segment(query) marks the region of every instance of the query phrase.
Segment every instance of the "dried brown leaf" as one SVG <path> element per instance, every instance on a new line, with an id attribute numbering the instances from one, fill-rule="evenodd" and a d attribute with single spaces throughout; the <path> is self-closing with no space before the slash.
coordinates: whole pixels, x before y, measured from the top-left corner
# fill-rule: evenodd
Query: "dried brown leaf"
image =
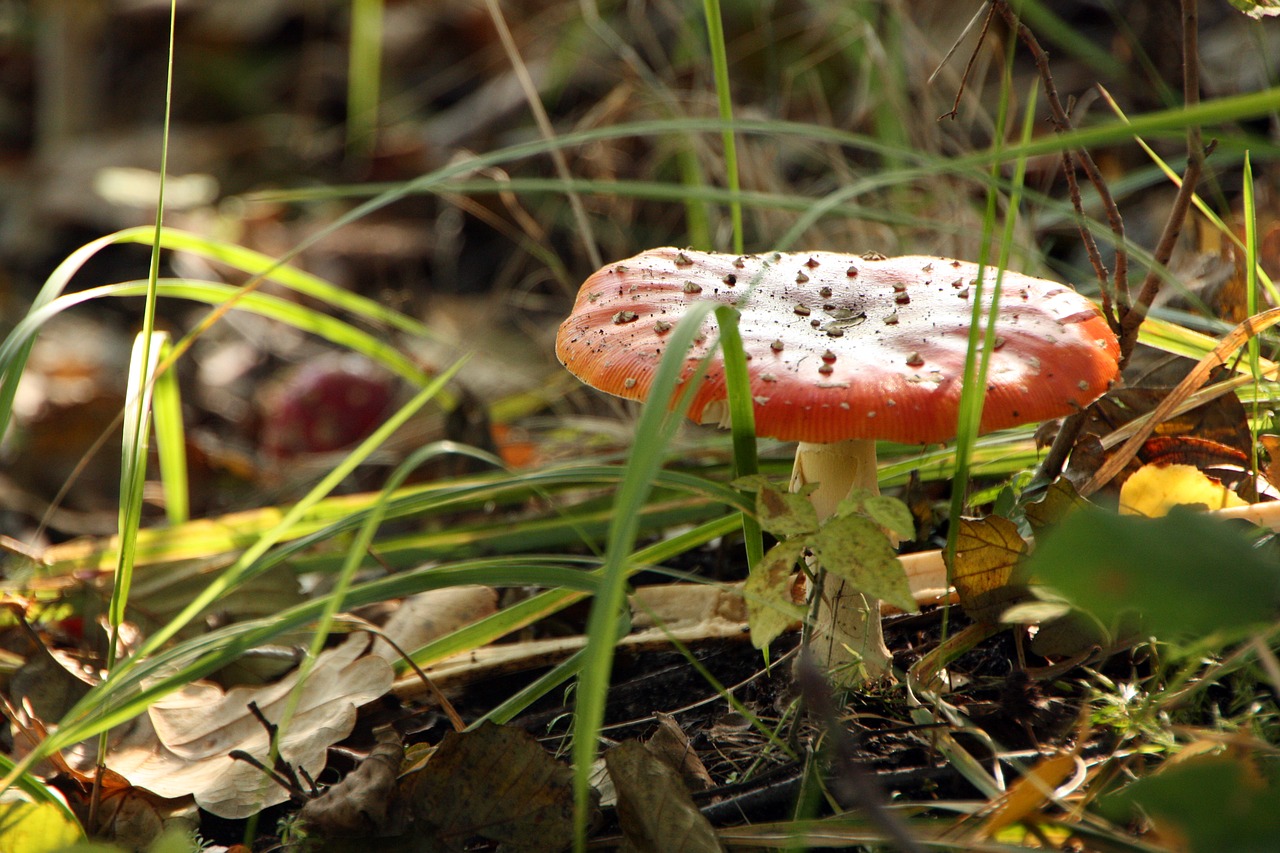
<path id="1" fill-rule="evenodd" d="M 387 830 L 392 806 L 397 796 L 397 777 L 405 752 L 401 737 L 393 728 L 388 727 L 377 732 L 377 744 L 361 764 L 340 782 L 306 804 L 301 811 L 301 819 L 326 837 L 377 834 Z"/>
<path id="2" fill-rule="evenodd" d="M 480 837 L 501 843 L 507 850 L 552 851 L 567 848 L 573 839 L 573 770 L 550 756 L 532 736 L 523 731 L 487 723 L 470 732 L 447 734 L 431 758 L 403 782 L 402 789 L 415 823 L 415 835 L 436 845 L 423 850 L 460 851 L 470 838 Z"/>
<path id="3" fill-rule="evenodd" d="M 605 761 L 617 792 L 617 807 L 619 819 L 629 849 L 644 853 L 718 853 L 723 849 L 708 820 L 701 814 L 675 771 L 636 741 L 629 741 L 605 753 Z"/>
<path id="4" fill-rule="evenodd" d="M 1026 545 L 1013 522 L 998 516 L 982 519 L 961 519 L 952 579 L 966 613 L 976 621 L 991 624 L 997 623 L 1003 610 L 1023 596 L 1022 585 L 1011 583 L 1017 562 L 1026 549 Z"/>

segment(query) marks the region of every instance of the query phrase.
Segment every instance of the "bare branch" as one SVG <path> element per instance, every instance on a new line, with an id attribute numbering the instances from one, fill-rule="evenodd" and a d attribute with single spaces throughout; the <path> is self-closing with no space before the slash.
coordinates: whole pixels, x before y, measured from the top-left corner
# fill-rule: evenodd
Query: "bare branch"
<path id="1" fill-rule="evenodd" d="M 1083 223 L 1084 213 L 1078 190 L 1072 193 L 1072 202 L 1081 221 L 1079 229 L 1091 262 L 1099 277 L 1099 285 L 1104 294 L 1112 287 L 1116 302 L 1123 306 L 1128 305 L 1127 258 L 1123 220 L 1116 204 L 1098 168 L 1087 151 L 1077 150 L 1069 153 L 1100 197 L 1109 225 L 1116 239 L 1116 259 L 1113 284 L 1109 279 L 1097 248 Z M 993 0 L 993 6 L 1031 53 L 1043 83 L 1055 130 L 1060 133 L 1070 130 L 1072 126 L 1071 120 L 1058 95 L 1049 66 L 1049 58 L 1030 29 L 1022 22 L 1006 0 Z M 1074 181 L 1072 170 L 1066 169 L 1069 183 Z M 1109 301 L 1104 295 L 1104 304 Z"/>
<path id="2" fill-rule="evenodd" d="M 1187 132 L 1188 164 L 1176 197 L 1153 255 L 1154 261 L 1145 279 L 1133 308 L 1122 316 L 1120 336 L 1122 367 L 1126 364 L 1137 342 L 1138 331 L 1162 285 L 1160 270 L 1166 267 L 1179 237 L 1194 196 L 1208 150 L 1203 146 L 1199 125 L 1191 125 Z M 1192 107 L 1199 103 L 1198 17 L 1198 0 L 1182 0 L 1183 36 L 1183 75 L 1184 101 L 1187 107 Z"/>

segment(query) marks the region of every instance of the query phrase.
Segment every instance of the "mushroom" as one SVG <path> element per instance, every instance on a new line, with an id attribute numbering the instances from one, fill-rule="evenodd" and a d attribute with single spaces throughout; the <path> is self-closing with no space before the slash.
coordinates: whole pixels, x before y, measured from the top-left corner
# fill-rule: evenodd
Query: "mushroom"
<path id="1" fill-rule="evenodd" d="M 581 287 L 573 311 L 559 329 L 555 350 L 564 367 L 592 387 L 631 400 L 646 400 L 669 331 L 691 303 L 706 299 L 738 308 L 758 435 L 798 442 L 791 488 L 817 484 L 810 497 L 821 520 L 832 515 L 838 503 L 855 489 L 877 492 L 876 439 L 912 444 L 944 442 L 954 435 L 973 306 L 970 297 L 979 271 L 976 264 L 947 258 L 860 256 L 821 252 L 734 256 L 660 247 L 598 270 Z M 1064 285 L 1005 271 L 980 429 L 985 432 L 1064 416 L 1100 397 L 1117 377 L 1118 343 L 1097 306 Z M 841 665 L 860 660 L 869 679 L 888 675 L 891 661 L 880 629 L 879 604 L 833 577 L 821 587 L 812 651 L 830 672 L 853 670 Z M 696 422 L 726 424 L 728 406 L 722 357 L 716 352 L 689 405 L 688 416 Z M 682 381 L 687 381 L 715 344 L 713 321 L 708 320 L 686 357 Z M 991 287 L 985 287 L 984 308 L 989 307 Z M 993 283 L 997 271 L 987 269 L 987 283 Z"/>

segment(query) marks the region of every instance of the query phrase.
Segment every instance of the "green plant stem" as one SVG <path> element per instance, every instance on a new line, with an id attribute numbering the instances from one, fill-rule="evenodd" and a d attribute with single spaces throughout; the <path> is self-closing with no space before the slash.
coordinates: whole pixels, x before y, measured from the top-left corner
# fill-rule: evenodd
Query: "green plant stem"
<path id="1" fill-rule="evenodd" d="M 368 157 L 375 149 L 380 95 L 384 7 L 383 0 L 351 0 L 348 69 L 346 140 L 349 153 L 362 158 Z"/>

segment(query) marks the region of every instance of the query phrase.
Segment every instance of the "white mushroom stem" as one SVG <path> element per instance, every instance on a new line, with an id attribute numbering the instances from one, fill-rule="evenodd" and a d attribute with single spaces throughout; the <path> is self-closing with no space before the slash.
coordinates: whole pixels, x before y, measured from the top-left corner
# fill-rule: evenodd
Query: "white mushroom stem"
<path id="1" fill-rule="evenodd" d="M 880 616 L 880 602 L 857 590 L 843 580 L 828 574 L 820 583 L 821 599 L 816 605 L 810 647 L 815 660 L 836 683 L 848 686 L 859 682 L 859 664 L 867 680 L 879 680 L 890 675 L 891 658 L 883 637 Z M 792 492 L 815 482 L 818 486 L 809 496 L 820 521 L 832 516 L 840 502 L 856 489 L 878 493 L 875 440 L 847 440 L 828 444 L 802 442 L 798 445 L 791 481 Z M 814 561 L 812 568 L 820 569 Z"/>

